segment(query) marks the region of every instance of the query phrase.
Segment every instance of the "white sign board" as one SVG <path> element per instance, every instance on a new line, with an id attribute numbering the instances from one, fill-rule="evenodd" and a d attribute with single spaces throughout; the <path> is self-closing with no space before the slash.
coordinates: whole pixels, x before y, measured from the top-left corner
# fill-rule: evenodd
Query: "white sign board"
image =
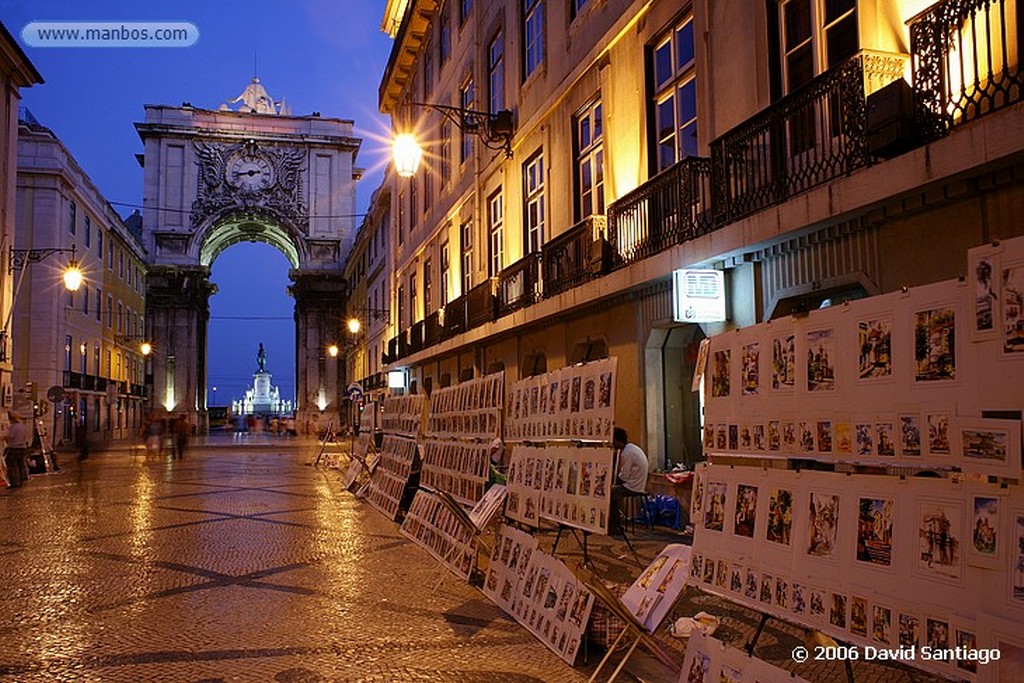
<path id="1" fill-rule="evenodd" d="M 674 317 L 675 322 L 695 323 L 722 322 L 726 320 L 726 306 L 723 271 L 711 270 L 682 269 L 673 272 L 673 295 Z"/>

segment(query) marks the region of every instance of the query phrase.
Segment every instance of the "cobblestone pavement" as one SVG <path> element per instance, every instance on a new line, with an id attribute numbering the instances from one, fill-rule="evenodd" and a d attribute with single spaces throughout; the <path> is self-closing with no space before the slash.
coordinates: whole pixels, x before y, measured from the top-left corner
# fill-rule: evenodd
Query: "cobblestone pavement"
<path id="1" fill-rule="evenodd" d="M 33 477 L 23 489 L 0 491 L 0 681 L 273 681 L 303 683 L 318 681 L 585 681 L 600 655 L 591 651 L 589 663 L 570 668 L 475 589 L 450 576 L 438 586 L 438 567 L 427 554 L 400 535 L 396 524 L 339 488 L 340 472 L 310 467 L 314 445 L 295 447 L 293 440 L 278 448 L 272 442 L 221 448 L 200 445 L 183 461 L 148 459 L 126 451 L 96 455 L 81 463 L 69 462 L 63 472 Z M 721 635 L 740 642 L 754 632 L 757 616 L 693 591 L 679 606 L 679 615 L 705 609 L 723 616 Z M 640 571 L 624 543 L 595 538 L 590 553 L 597 570 L 608 579 L 629 583 Z M 761 640 L 760 656 L 786 660 L 801 631 L 770 626 Z M 641 532 L 636 539 L 641 563 L 646 564 L 673 536 Z M 631 670 L 642 680 L 676 680 L 648 658 L 639 658 Z M 814 681 L 846 680 L 840 665 L 821 670 L 805 667 L 796 671 Z M 894 669 L 857 676 L 857 681 L 917 681 Z M 576 543 L 564 538 L 558 552 L 570 561 L 582 559 Z M 541 541 L 547 549 L 554 534 L 547 533 Z"/>

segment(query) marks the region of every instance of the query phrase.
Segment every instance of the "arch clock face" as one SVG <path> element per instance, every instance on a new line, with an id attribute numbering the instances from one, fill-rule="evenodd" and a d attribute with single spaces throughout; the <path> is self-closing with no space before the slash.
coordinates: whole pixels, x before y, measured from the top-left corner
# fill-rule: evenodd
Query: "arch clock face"
<path id="1" fill-rule="evenodd" d="M 273 169 L 268 160 L 258 157 L 236 157 L 229 162 L 226 170 L 227 182 L 233 186 L 246 191 L 257 191 L 265 189 L 271 186 L 274 180 Z"/>

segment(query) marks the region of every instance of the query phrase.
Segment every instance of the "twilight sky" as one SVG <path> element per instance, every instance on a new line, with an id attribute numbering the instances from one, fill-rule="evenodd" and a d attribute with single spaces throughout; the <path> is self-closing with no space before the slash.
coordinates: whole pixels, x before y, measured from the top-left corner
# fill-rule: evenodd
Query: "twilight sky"
<path id="1" fill-rule="evenodd" d="M 386 158 L 387 122 L 377 111 L 377 90 L 392 42 L 379 28 L 386 0 L 186 0 L 143 2 L 136 0 L 0 0 L 0 19 L 17 40 L 27 22 L 43 20 L 189 21 L 200 30 L 198 43 L 186 48 L 37 48 L 21 45 L 46 82 L 22 92 L 24 104 L 42 124 L 53 130 L 108 199 L 124 217 L 142 202 L 142 171 L 134 157 L 143 148 L 132 124 L 144 118 L 144 104 L 178 105 L 187 101 L 198 107 L 216 109 L 220 103 L 239 95 L 253 75 L 255 54 L 260 79 L 273 99 L 286 98 L 294 116 L 320 111 L 323 116 L 353 119 L 362 144 L 356 163 L 368 171 L 357 185 L 357 210 L 364 213 L 381 177 Z M 216 402 L 222 405 L 251 385 L 258 343 L 263 342 L 268 352 L 267 367 L 285 399 L 294 395 L 294 329 L 292 300 L 286 295 L 288 261 L 279 252 L 263 244 L 240 244 L 227 249 L 211 267 L 220 292 L 211 299 L 209 368 L 210 386 L 217 385 Z"/>

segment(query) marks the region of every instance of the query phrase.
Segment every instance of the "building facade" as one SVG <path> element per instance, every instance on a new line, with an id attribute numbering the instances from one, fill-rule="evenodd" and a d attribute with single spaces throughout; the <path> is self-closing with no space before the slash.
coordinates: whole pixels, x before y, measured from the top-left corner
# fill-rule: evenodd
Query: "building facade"
<path id="1" fill-rule="evenodd" d="M 26 114 L 19 125 L 16 248 L 27 250 L 66 250 L 53 258 L 26 264 L 14 316 L 13 361 L 15 386 L 36 386 L 38 402 L 49 407 L 47 422 L 57 443 L 71 443 L 81 425 L 90 444 L 103 445 L 134 438 L 141 426 L 146 399 L 145 387 L 146 361 L 141 344 L 146 339 L 145 300 L 146 253 L 142 245 L 138 214 L 123 222 L 54 133 Z M 85 278 L 77 292 L 66 291 L 59 281 L 71 248 Z M 63 400 L 48 403 L 46 396 L 53 386 L 63 391 Z"/>
<path id="2" fill-rule="evenodd" d="M 699 343 L 705 336 L 841 301 L 965 275 L 967 248 L 1024 231 L 1017 217 L 1024 208 L 1020 15 L 1013 0 L 957 1 L 697 0 L 691 3 L 623 0 L 511 0 L 500 2 L 393 0 L 385 11 L 384 26 L 396 41 L 379 92 L 381 110 L 392 115 L 396 132 L 414 131 L 423 142 L 424 161 L 415 177 L 392 179 L 389 369 L 404 369 L 418 386 L 449 383 L 504 368 L 506 381 L 607 355 L 619 358 L 618 421 L 644 447 L 656 467 L 700 459 L 701 404 L 690 385 Z M 725 321 L 691 324 L 674 316 L 673 272 L 685 267 L 719 271 L 724 275 Z M 509 109 L 515 122 L 510 156 L 491 150 L 467 123 L 419 103 L 494 113 Z"/>
<path id="3" fill-rule="evenodd" d="M 11 257 L 10 249 L 14 242 L 16 206 L 18 127 L 20 99 L 19 89 L 42 83 L 43 79 L 3 24 L 0 22 L 0 87 L 3 93 L 3 105 L 0 109 L 0 241 L 9 248 L 1 254 L 6 267 Z M 5 407 L 10 407 L 13 401 L 14 387 L 12 383 L 11 340 L 11 329 L 13 322 L 14 271 L 3 266 L 0 270 L 0 314 L 4 322 L 0 334 L 0 402 Z M 0 424 L 7 425 L 6 411 L 0 411 Z"/>

